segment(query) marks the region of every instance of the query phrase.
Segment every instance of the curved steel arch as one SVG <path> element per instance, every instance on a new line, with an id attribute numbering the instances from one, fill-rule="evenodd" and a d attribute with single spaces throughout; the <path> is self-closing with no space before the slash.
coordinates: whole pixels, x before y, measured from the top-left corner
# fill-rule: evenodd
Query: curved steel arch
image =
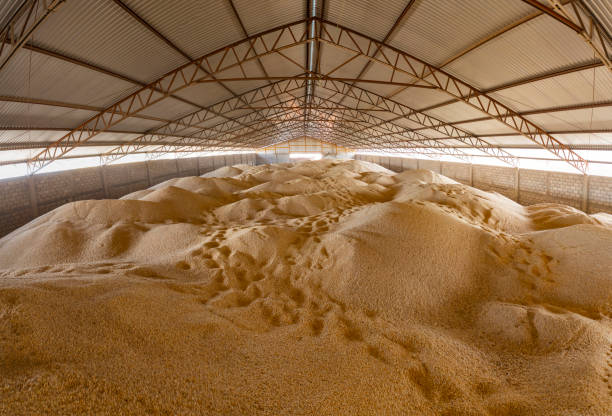
<path id="1" fill-rule="evenodd" d="M 79 145 L 130 116 L 138 113 L 173 93 L 196 83 L 212 80 L 216 75 L 229 69 L 241 67 L 243 63 L 268 55 L 276 54 L 290 60 L 282 50 L 314 42 L 323 42 L 349 51 L 355 56 L 359 55 L 375 63 L 392 69 L 391 84 L 395 74 L 404 74 L 414 79 L 418 86 L 434 87 L 481 111 L 531 140 L 582 172 L 586 172 L 588 162 L 542 129 L 495 99 L 453 76 L 407 53 L 340 25 L 314 17 L 284 25 L 244 39 L 199 58 L 174 70 L 99 113 L 46 148 L 27 162 L 30 172 L 34 173 Z M 310 22 L 318 26 L 320 37 L 309 37 L 303 25 Z M 327 81 L 324 75 L 306 71 L 308 79 Z M 406 116 L 416 114 L 409 111 Z M 453 128 L 452 124 L 443 123 Z M 250 79 L 245 75 L 244 80 Z"/>

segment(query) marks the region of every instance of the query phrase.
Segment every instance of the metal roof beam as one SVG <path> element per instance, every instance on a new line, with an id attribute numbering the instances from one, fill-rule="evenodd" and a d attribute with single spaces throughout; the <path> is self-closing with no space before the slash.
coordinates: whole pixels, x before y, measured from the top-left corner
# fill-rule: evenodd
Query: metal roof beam
<path id="1" fill-rule="evenodd" d="M 127 115 L 136 114 L 167 97 L 193 84 L 198 80 L 209 79 L 219 72 L 240 66 L 244 62 L 290 47 L 306 43 L 305 34 L 299 30 L 299 22 L 281 26 L 223 47 L 186 64 L 168 73 L 132 94 L 119 100 L 113 105 L 86 121 L 66 135 L 61 138 L 52 146 L 45 149 L 30 160 L 29 167 L 31 173 L 38 171 L 52 161 L 62 156 L 81 143 L 89 140 L 97 134 L 106 130 L 123 120 Z M 265 35 L 269 35 L 268 39 L 276 39 L 271 46 L 262 40 Z M 241 47 L 247 47 L 246 55 L 243 49 L 236 50 Z M 233 59 L 242 56 L 241 60 Z"/>
<path id="2" fill-rule="evenodd" d="M 517 113 L 521 116 L 526 116 L 538 114 L 543 114 L 584 109 L 588 109 L 606 107 L 612 107 L 612 101 L 603 101 L 605 102 L 600 102 L 562 106 L 539 109 L 530 110 Z M 467 119 L 456 121 L 451 122 L 453 123 L 442 123 L 449 125 L 454 125 L 466 123 L 477 122 L 490 120 L 490 117 L 481 117 L 477 118 Z M 416 130 L 420 130 L 426 127 L 414 129 Z M 555 134 L 552 131 L 551 134 Z"/>
<path id="3" fill-rule="evenodd" d="M 547 149 L 579 170 L 586 171 L 586 161 L 553 137 L 530 121 L 523 118 L 516 112 L 489 96 L 457 78 L 402 51 L 337 24 L 316 19 L 311 19 L 322 25 L 320 41 L 365 57 L 377 65 L 382 65 L 393 69 L 393 75 L 388 83 L 394 82 L 393 77 L 399 74 L 410 77 L 423 84 L 437 88 L 494 118 L 538 144 Z M 270 35 L 267 43 L 262 41 L 261 34 L 230 45 L 183 66 L 167 74 L 155 82 L 119 102 L 58 141 L 58 145 L 42 152 L 31 161 L 32 170 L 43 168 L 44 163 L 38 163 L 37 159 L 49 159 L 48 154 L 60 157 L 80 142 L 88 140 L 99 132 L 107 129 L 121 120 L 117 115 L 120 110 L 136 113 L 160 100 L 165 96 L 193 84 L 209 80 L 217 73 L 238 66 L 242 63 L 268 54 L 277 53 L 284 49 L 312 42 L 306 30 L 302 31 L 299 23 L 294 26 L 286 25 L 266 32 Z M 246 54 L 235 50 L 236 46 L 245 43 L 248 49 Z M 208 65 L 208 71 L 199 71 L 203 65 Z M 155 89 L 160 90 L 164 93 L 155 95 Z M 233 54 L 236 58 L 225 59 Z M 211 60 L 216 63 L 214 67 L 210 64 Z M 272 39 L 277 40 L 270 46 Z M 343 90 L 344 96 L 349 94 Z M 376 54 L 371 56 L 376 49 Z"/>
<path id="4" fill-rule="evenodd" d="M 578 33 L 582 32 L 582 27 L 576 24 L 572 21 L 564 16 L 561 15 L 554 10 L 536 0 L 522 0 L 523 2 L 528 4 L 553 18 Z"/>
<path id="5" fill-rule="evenodd" d="M 612 57 L 609 48 L 612 48 L 612 40 L 609 35 L 599 22 L 583 4 L 582 2 L 574 1 L 570 3 L 574 16 L 568 12 L 564 3 L 558 0 L 548 0 L 552 7 L 563 17 L 579 27 L 578 33 L 608 69 L 612 72 Z"/>
<path id="6" fill-rule="evenodd" d="M 478 48 L 495 39 L 507 32 L 543 14 L 543 12 L 539 10 L 531 14 L 517 20 L 475 42 L 449 58 L 439 65 L 440 70 L 456 60 Z M 392 98 L 405 90 L 405 88 L 400 88 L 391 94 L 387 95 L 388 98 Z M 563 0 L 564 4 L 574 0 Z"/>
<path id="7" fill-rule="evenodd" d="M 382 43 L 386 43 L 406 16 L 414 4 L 415 4 L 416 0 L 408 0 L 408 2 L 404 8 L 401 13 L 397 18 L 390 29 L 385 36 L 382 41 Z M 373 61 L 368 60 L 362 69 L 357 76 L 357 79 L 360 79 L 365 73 Z M 374 56 L 378 54 L 380 50 L 378 46 L 375 51 Z"/>
<path id="8" fill-rule="evenodd" d="M 0 33 L 0 72 L 16 53 L 27 41 L 32 35 L 35 30 L 59 5 L 66 0 L 25 0 L 10 19 Z M 9 51 L 5 53 L 5 46 L 11 47 Z M 43 9 L 41 15 L 38 15 L 39 9 Z"/>
<path id="9" fill-rule="evenodd" d="M 15 102 L 49 106 L 67 108 L 88 111 L 99 112 L 104 110 L 103 108 L 99 107 L 56 101 L 30 98 L 24 97 L 4 96 L 0 96 L 0 102 Z M 160 122 L 165 123 L 169 123 L 170 121 L 166 119 L 140 114 L 135 114 L 128 116 L 130 117 Z M 62 130 L 68 130 L 72 127 L 67 127 Z M 121 113 L 122 115 L 126 115 L 126 113 Z"/>
<path id="10" fill-rule="evenodd" d="M 113 0 L 115 3 L 146 28 L 170 47 L 185 58 L 188 61 L 193 63 L 194 59 L 172 42 L 130 8 L 120 0 Z M 220 86 L 230 93 L 233 97 L 239 97 L 236 93 L 222 82 L 218 82 Z M 209 73 L 202 65 L 198 65 L 200 70 L 206 73 Z M 203 110 L 202 106 L 193 103 L 191 104 Z M 214 75 L 211 75 L 212 79 L 215 79 Z"/>

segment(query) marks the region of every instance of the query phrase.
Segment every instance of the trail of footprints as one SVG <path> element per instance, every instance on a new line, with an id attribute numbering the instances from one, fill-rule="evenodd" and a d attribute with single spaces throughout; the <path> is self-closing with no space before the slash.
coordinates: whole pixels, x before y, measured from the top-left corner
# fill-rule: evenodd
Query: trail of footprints
<path id="1" fill-rule="evenodd" d="M 344 206 L 329 212 L 282 221 L 274 221 L 275 225 L 292 226 L 297 232 L 296 240 L 280 262 L 259 262 L 249 254 L 233 251 L 225 244 L 227 231 L 241 228 L 224 225 L 218 222 L 210 222 L 201 233 L 204 237 L 201 247 L 193 250 L 187 259 L 176 264 L 177 269 L 188 270 L 197 265 L 210 269 L 212 279 L 206 284 L 193 287 L 191 291 L 209 311 L 230 321 L 242 328 L 266 330 L 289 325 L 302 325 L 311 336 L 318 336 L 327 329 L 341 335 L 349 342 L 359 342 L 372 357 L 384 362 L 390 351 L 398 350 L 404 354 L 411 353 L 412 348 L 403 344 L 397 336 L 381 335 L 379 325 L 373 325 L 377 315 L 370 311 L 350 311 L 346 306 L 323 291 L 318 282 L 306 279 L 293 267 L 298 262 L 305 262 L 305 266 L 312 270 L 322 270 L 330 257 L 325 247 L 320 245 L 321 235 L 329 231 L 330 226 L 359 209 L 363 204 L 352 201 Z M 296 255 L 307 242 L 319 246 L 312 259 Z M 268 323 L 268 328 L 249 328 L 252 313 L 258 313 Z M 377 339 L 376 344 L 367 340 L 373 337 Z M 380 349 L 381 341 L 388 353 Z M 251 224 L 246 227 L 257 227 L 264 224 L 255 225 Z M 186 291 L 184 287 L 176 290 Z"/>
<path id="2" fill-rule="evenodd" d="M 489 245 L 488 249 L 490 254 L 504 264 L 508 265 L 514 269 L 518 274 L 521 284 L 529 290 L 536 290 L 542 284 L 555 284 L 551 267 L 555 262 L 554 258 L 542 250 L 533 247 L 533 241 L 529 239 L 524 241 L 518 238 L 503 232 L 499 232 L 496 237 L 504 241 L 504 246 Z"/>

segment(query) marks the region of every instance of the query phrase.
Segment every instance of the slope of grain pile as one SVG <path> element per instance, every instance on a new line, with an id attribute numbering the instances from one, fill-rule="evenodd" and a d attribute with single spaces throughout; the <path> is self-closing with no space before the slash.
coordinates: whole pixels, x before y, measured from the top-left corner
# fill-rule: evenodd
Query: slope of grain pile
<path id="1" fill-rule="evenodd" d="M 428 171 L 408 171 L 398 174 L 367 162 L 323 160 L 318 162 L 225 168 L 201 177 L 175 179 L 116 200 L 70 202 L 0 240 L 0 414 L 206 414 L 210 415 L 287 414 L 348 415 L 612 415 L 612 223 L 608 214 L 587 215 L 567 206 L 548 204 L 523 207 L 500 195 L 481 191 Z"/>

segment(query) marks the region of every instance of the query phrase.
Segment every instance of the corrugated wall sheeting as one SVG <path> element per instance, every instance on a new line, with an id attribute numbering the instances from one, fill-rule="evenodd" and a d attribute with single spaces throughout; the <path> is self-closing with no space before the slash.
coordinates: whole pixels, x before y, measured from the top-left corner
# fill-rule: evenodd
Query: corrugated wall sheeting
<path id="1" fill-rule="evenodd" d="M 67 1 L 38 28 L 31 42 L 35 44 L 117 72 L 144 82 L 149 82 L 172 69 L 186 62 L 184 58 L 168 46 L 111 0 L 89 0 L 85 1 Z M 176 2 L 147 2 L 151 4 L 173 4 Z"/>

